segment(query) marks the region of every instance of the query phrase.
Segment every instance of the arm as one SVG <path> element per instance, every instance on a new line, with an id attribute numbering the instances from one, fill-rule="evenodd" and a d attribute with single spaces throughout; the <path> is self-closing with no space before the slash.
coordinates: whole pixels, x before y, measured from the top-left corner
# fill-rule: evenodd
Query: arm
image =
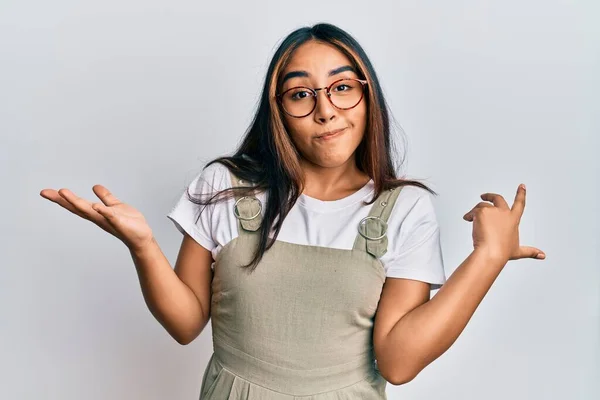
<path id="1" fill-rule="evenodd" d="M 508 261 L 524 258 L 545 259 L 545 253 L 536 247 L 520 245 L 518 229 L 526 202 L 525 185 L 519 185 L 512 208 L 499 194 L 485 193 L 481 195 L 482 201 L 462 217 L 465 221 L 473 222 L 473 242 L 474 250 L 456 270 L 433 299 L 429 300 L 429 285 L 423 282 L 400 279 L 388 286 L 387 281 L 380 301 L 382 310 L 376 318 L 374 333 L 374 347 L 382 375 L 392 383 L 399 384 L 409 382 L 424 368 L 443 353 L 453 344 Z"/>
<path id="2" fill-rule="evenodd" d="M 378 310 L 374 331 L 374 343 L 380 372 L 389 382 L 397 385 L 409 382 L 423 369 L 446 351 L 455 341 L 463 330 L 478 306 L 503 268 L 506 262 L 490 256 L 486 252 L 474 250 L 449 278 L 433 298 L 429 301 L 429 283 L 404 279 L 387 279 Z"/>
<path id="3" fill-rule="evenodd" d="M 174 271 L 154 238 L 148 246 L 136 251 L 130 251 L 137 271 L 144 299 L 151 313 L 175 340 L 182 345 L 188 344 L 198 336 L 207 324 L 210 316 L 210 284 L 212 280 L 212 271 L 210 267 L 212 262 L 212 254 L 193 240 L 189 235 L 185 233 Z"/>
<path id="4" fill-rule="evenodd" d="M 92 222 L 127 245 L 135 265 L 145 301 L 151 313 L 180 344 L 188 344 L 202 331 L 210 316 L 210 287 L 212 279 L 212 256 L 210 252 L 185 233 L 174 271 L 165 257 L 154 238 L 151 229 L 140 212 L 129 205 L 121 201 L 102 185 L 94 185 L 92 189 L 103 203 L 93 203 L 77 196 L 68 189 L 53 190 L 45 189 L 40 192 L 41 196 L 58 204 L 72 213 Z"/>

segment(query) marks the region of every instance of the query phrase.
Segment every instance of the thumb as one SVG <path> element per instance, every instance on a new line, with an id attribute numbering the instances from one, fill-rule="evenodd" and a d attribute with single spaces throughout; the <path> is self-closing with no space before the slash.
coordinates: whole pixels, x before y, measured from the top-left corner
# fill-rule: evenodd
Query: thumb
<path id="1" fill-rule="evenodd" d="M 519 250 L 519 257 L 517 258 L 526 258 L 545 259 L 546 257 L 545 253 L 539 249 L 534 247 L 526 246 L 521 246 Z"/>

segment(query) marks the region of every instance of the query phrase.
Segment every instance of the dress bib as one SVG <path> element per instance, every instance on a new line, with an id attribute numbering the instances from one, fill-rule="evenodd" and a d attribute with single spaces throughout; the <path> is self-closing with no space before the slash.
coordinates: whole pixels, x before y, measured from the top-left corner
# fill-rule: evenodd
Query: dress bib
<path id="1" fill-rule="evenodd" d="M 238 219 L 238 235 L 223 247 L 215 260 L 211 302 L 211 322 L 213 342 L 213 351 L 203 376 L 199 400 L 379 400 L 386 399 L 386 382 L 377 369 L 374 353 L 372 335 L 375 315 L 386 277 L 384 268 L 378 258 L 387 251 L 386 222 L 402 187 L 382 192 L 358 227 L 356 239 L 352 250 L 297 244 L 277 240 L 265 254 L 253 272 L 239 266 L 249 263 L 258 244 L 262 206 L 255 196 L 237 197 L 233 211 Z M 231 173 L 233 186 L 246 184 Z"/>

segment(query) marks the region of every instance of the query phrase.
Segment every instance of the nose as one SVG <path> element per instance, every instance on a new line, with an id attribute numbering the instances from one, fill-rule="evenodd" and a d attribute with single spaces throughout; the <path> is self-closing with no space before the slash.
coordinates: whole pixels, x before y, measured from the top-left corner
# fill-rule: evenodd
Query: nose
<path id="1" fill-rule="evenodd" d="M 315 121 L 320 123 L 324 123 L 334 118 L 337 112 L 337 111 L 330 101 L 327 95 L 325 88 L 317 90 L 317 95 L 315 98 L 316 104 L 314 114 Z"/>

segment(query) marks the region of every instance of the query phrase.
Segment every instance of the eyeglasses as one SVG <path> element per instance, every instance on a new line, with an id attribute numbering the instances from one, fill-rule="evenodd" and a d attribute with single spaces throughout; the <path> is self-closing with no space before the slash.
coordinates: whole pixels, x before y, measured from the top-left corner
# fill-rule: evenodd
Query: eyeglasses
<path id="1" fill-rule="evenodd" d="M 285 113 L 296 118 L 301 118 L 309 115 L 316 108 L 317 100 L 317 91 L 325 89 L 327 97 L 332 105 L 338 109 L 343 110 L 351 109 L 357 106 L 364 96 L 364 89 L 368 82 L 365 80 L 348 78 L 335 81 L 326 87 L 318 88 L 311 88 L 303 86 L 299 86 L 288 89 L 276 96 Z"/>

